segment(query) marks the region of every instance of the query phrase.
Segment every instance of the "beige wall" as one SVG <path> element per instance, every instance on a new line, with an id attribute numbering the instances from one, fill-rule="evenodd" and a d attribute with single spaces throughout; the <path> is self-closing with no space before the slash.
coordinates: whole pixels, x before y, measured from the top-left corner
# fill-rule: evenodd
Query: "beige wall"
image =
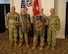
<path id="1" fill-rule="evenodd" d="M 12 0 L 10 0 L 10 6 L 14 5 L 16 8 L 16 12 L 20 13 L 21 1 L 22 0 L 13 0 L 13 3 Z"/>
<path id="2" fill-rule="evenodd" d="M 42 2 L 40 2 L 42 7 L 44 8 L 44 13 L 47 15 L 49 15 L 49 11 L 51 7 L 54 8 L 54 0 L 39 0 Z M 21 0 L 14 0 L 14 4 L 16 8 L 16 11 L 19 12 L 20 12 L 21 2 Z M 32 6 L 30 7 L 28 7 L 28 14 L 29 12 L 32 16 Z M 11 7 L 13 5 L 12 0 L 10 0 Z"/>
<path id="3" fill-rule="evenodd" d="M 65 26 L 66 14 L 66 0 L 55 0 L 55 7 L 56 15 L 58 15 L 60 19 L 61 23 L 61 28 L 58 35 L 57 34 L 57 38 L 63 38 L 64 40 L 65 36 Z"/>
<path id="4" fill-rule="evenodd" d="M 44 14 L 48 15 L 46 16 L 50 15 L 50 8 L 54 8 L 54 0 L 41 0 L 41 5 L 44 9 Z"/>
<path id="5" fill-rule="evenodd" d="M 50 8 L 54 8 L 54 0 L 39 0 L 39 2 L 41 6 L 41 8 L 42 6 L 44 10 L 44 14 L 49 15 L 49 12 Z M 14 0 L 14 4 L 16 8 L 16 12 L 20 13 L 21 1 L 22 0 Z M 32 17 L 33 14 L 32 9 L 32 5 L 31 7 L 26 7 L 28 8 L 28 12 Z M 10 0 L 11 7 L 13 5 L 12 0 Z M 32 19 L 31 17 L 31 22 L 33 22 Z"/>
<path id="6" fill-rule="evenodd" d="M 44 14 L 48 16 L 49 15 L 51 14 L 49 12 L 50 8 L 54 8 L 55 7 L 56 14 L 60 17 L 61 24 L 61 28 L 58 35 L 57 34 L 57 38 L 61 38 L 64 39 L 65 37 L 65 17 L 66 13 L 65 15 L 66 5 L 66 1 L 64 0 L 40 0 L 41 2 L 40 1 L 41 5 L 41 8 L 42 6 L 44 10 Z M 21 1 L 22 0 L 14 0 L 14 4 L 16 8 L 16 10 L 19 14 L 20 13 Z M 30 7 L 28 7 L 28 13 L 31 14 L 32 17 L 32 6 Z M 12 7 L 12 0 L 10 0 L 10 3 Z M 31 22 L 33 22 L 32 19 L 31 17 Z M 54 2 L 55 2 L 55 3 L 54 4 Z"/>

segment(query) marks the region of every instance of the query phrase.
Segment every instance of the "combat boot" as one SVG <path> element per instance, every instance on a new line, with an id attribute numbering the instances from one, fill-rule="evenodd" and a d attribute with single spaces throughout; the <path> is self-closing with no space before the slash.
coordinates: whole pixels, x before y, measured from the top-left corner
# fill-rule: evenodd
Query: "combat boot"
<path id="1" fill-rule="evenodd" d="M 9 46 L 11 47 L 13 44 L 13 42 L 11 40 Z"/>
<path id="2" fill-rule="evenodd" d="M 54 51 L 55 49 L 54 45 L 53 47 L 52 45 L 51 50 Z"/>
<path id="3" fill-rule="evenodd" d="M 44 49 L 43 46 L 40 46 L 39 50 L 43 50 Z"/>
<path id="4" fill-rule="evenodd" d="M 26 42 L 26 47 L 29 48 L 28 42 L 27 44 Z"/>
<path id="5" fill-rule="evenodd" d="M 35 49 L 36 47 L 37 46 L 33 46 L 32 49 Z"/>
<path id="6" fill-rule="evenodd" d="M 14 43 L 15 48 L 17 45 L 16 40 Z"/>
<path id="7" fill-rule="evenodd" d="M 23 46 L 22 45 L 22 43 L 21 40 L 18 46 L 19 47 Z"/>
<path id="8" fill-rule="evenodd" d="M 51 46 L 50 45 L 46 45 L 48 46 L 44 49 L 48 50 Z"/>

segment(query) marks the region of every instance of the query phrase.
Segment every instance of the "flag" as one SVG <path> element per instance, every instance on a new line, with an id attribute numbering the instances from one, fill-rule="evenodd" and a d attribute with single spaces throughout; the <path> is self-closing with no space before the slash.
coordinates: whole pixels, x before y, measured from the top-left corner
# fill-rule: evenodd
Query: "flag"
<path id="1" fill-rule="evenodd" d="M 33 7 L 33 15 L 35 16 L 39 14 L 40 14 L 39 7 L 40 9 L 38 0 L 34 0 Z"/>
<path id="2" fill-rule="evenodd" d="M 25 0 L 21 0 L 21 8 L 25 8 L 25 10 L 28 10 L 27 6 L 26 8 Z"/>
<path id="3" fill-rule="evenodd" d="M 25 0 L 21 0 L 21 8 L 25 8 L 26 7 L 25 4 Z"/>

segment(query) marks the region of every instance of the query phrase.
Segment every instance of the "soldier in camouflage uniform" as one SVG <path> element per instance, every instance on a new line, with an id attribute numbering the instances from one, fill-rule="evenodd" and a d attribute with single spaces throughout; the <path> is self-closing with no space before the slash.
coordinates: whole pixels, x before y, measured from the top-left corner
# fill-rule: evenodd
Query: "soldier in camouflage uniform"
<path id="1" fill-rule="evenodd" d="M 47 25 L 47 23 L 45 22 L 47 18 L 48 17 L 43 14 L 43 9 L 41 7 L 40 12 L 40 14 L 36 16 L 35 15 L 33 19 L 34 23 L 33 21 L 34 25 L 33 28 L 34 26 L 34 36 L 33 45 L 32 49 L 35 49 L 38 41 L 38 37 L 40 36 L 40 46 L 39 50 L 43 50 L 43 48 L 45 41 L 44 42 L 45 38 L 44 40 L 45 32 L 44 33 L 45 29 L 45 25 Z"/>
<path id="2" fill-rule="evenodd" d="M 47 45 L 46 49 L 49 49 L 52 44 L 51 50 L 54 50 L 54 48 L 56 45 L 56 35 L 58 32 L 60 28 L 60 21 L 59 17 L 55 15 L 55 11 L 52 7 L 50 10 L 50 12 L 51 14 L 48 19 L 49 23 L 48 21 L 48 33 L 47 37 L 48 47 Z"/>
<path id="3" fill-rule="evenodd" d="M 19 17 L 19 24 L 18 28 L 19 36 L 19 42 L 20 42 L 18 46 L 19 47 L 23 46 L 22 45 L 23 40 L 24 42 L 23 38 L 23 35 L 21 25 L 21 21 L 22 21 L 21 17 L 20 17 L 22 13 L 22 9 L 21 9 Z"/>
<path id="4" fill-rule="evenodd" d="M 15 6 L 12 6 L 11 8 L 11 12 L 7 13 L 6 18 L 5 24 L 7 29 L 9 30 L 9 35 L 10 45 L 8 46 L 12 46 L 13 44 L 13 40 L 14 42 L 14 46 L 18 46 L 17 45 L 16 41 L 17 43 L 17 27 L 19 23 L 18 24 L 19 15 L 16 11 L 15 13 Z"/>
<path id="5" fill-rule="evenodd" d="M 25 38 L 26 46 L 27 47 L 29 47 L 28 42 L 28 32 L 29 32 L 31 28 L 30 16 L 31 15 L 27 14 L 27 10 L 25 8 L 21 8 L 20 21 L 20 27 L 21 25 L 20 29 L 22 30 L 19 30 L 23 32 L 19 34 L 24 34 L 24 37 L 23 35 L 19 36 L 20 40 L 20 43 L 18 47 L 20 47 L 22 45 L 23 37 Z"/>

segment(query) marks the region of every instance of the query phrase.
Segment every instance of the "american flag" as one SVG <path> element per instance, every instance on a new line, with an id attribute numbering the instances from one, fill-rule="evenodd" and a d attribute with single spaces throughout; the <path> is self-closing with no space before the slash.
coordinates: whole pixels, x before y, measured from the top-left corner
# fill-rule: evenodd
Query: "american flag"
<path id="1" fill-rule="evenodd" d="M 26 7 L 25 4 L 25 0 L 21 0 L 21 8 L 25 8 Z"/>

